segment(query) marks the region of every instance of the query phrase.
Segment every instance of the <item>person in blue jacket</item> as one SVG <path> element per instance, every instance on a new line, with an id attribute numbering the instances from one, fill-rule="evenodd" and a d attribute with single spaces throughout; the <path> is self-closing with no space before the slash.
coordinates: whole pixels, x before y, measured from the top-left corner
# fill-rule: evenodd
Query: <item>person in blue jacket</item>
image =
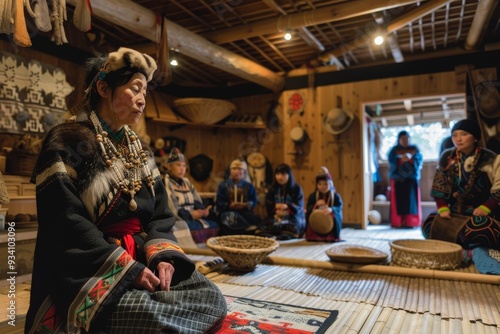
<path id="1" fill-rule="evenodd" d="M 255 188 L 252 183 L 245 180 L 245 174 L 247 171 L 247 165 L 245 161 L 238 159 L 234 159 L 230 164 L 230 172 L 228 178 L 218 185 L 215 202 L 215 209 L 219 217 L 221 230 L 220 234 L 224 235 L 239 234 L 254 234 L 260 221 L 260 219 L 253 211 L 257 203 L 257 197 Z"/>
<path id="2" fill-rule="evenodd" d="M 391 190 L 391 194 L 390 199 L 391 203 L 390 214 L 390 222 L 392 227 L 400 228 L 401 227 L 417 227 L 421 225 L 422 216 L 421 207 L 420 184 L 419 184 L 423 162 L 423 157 L 418 147 L 415 145 L 410 144 L 410 134 L 406 131 L 401 131 L 398 135 L 398 142 L 390 151 L 388 155 L 389 169 L 389 175 Z"/>

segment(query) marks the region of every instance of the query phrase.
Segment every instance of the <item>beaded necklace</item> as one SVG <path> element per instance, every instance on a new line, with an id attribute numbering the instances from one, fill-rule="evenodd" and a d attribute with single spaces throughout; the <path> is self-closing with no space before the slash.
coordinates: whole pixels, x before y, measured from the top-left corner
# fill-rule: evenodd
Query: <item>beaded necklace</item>
<path id="1" fill-rule="evenodd" d="M 148 159 L 136 134 L 126 125 L 124 127 L 124 135 L 126 142 L 126 146 L 121 144 L 123 152 L 117 148 L 110 138 L 108 133 L 103 129 L 102 125 L 95 112 L 91 110 L 90 118 L 97 132 L 96 139 L 101 150 L 102 155 L 108 168 L 112 174 L 115 188 L 125 194 L 130 194 L 129 210 L 134 211 L 137 209 L 137 204 L 134 198 L 135 194 L 141 189 L 142 183 L 142 175 L 145 174 L 145 181 L 155 197 L 154 186 L 155 182 L 153 179 L 151 170 L 148 164 Z M 118 164 L 120 160 L 124 165 Z"/>
<path id="2" fill-rule="evenodd" d="M 463 153 L 455 148 L 454 151 L 449 159 L 448 166 L 448 177 L 450 184 L 453 184 L 456 175 L 458 178 L 458 184 L 460 185 L 462 178 L 462 168 L 465 172 L 469 173 L 467 182 L 463 187 L 463 192 L 456 192 L 452 194 L 456 199 L 458 203 L 457 207 L 460 214 L 461 212 L 464 198 L 468 196 L 474 185 L 479 172 L 477 165 L 481 150 L 478 145 L 474 150 L 473 156 L 465 157 Z"/>

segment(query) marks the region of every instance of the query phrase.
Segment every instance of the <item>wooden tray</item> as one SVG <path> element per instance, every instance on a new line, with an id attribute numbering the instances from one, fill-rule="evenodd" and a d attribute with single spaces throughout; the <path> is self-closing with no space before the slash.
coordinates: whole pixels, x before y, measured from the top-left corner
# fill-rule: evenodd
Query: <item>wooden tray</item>
<path id="1" fill-rule="evenodd" d="M 388 256 L 388 254 L 369 247 L 362 246 L 356 245 L 343 244 L 331 248 L 326 251 L 327 256 L 333 261 L 337 262 L 354 263 L 367 264 L 380 262 L 386 260 Z"/>

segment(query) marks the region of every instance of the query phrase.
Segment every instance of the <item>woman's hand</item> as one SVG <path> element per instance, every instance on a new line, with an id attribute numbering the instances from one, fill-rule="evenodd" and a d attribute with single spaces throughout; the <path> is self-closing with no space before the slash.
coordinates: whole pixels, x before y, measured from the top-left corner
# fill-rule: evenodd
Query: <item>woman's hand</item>
<path id="1" fill-rule="evenodd" d="M 440 213 L 439 214 L 441 218 L 450 219 L 451 219 L 451 211 L 447 210 L 445 211 L 444 211 Z"/>
<path id="2" fill-rule="evenodd" d="M 136 288 L 141 289 L 145 289 L 151 292 L 154 292 L 156 287 L 160 284 L 160 279 L 154 275 L 154 273 L 147 267 L 137 275 L 133 282 L 133 286 Z"/>
<path id="3" fill-rule="evenodd" d="M 163 291 L 168 291 L 170 290 L 170 286 L 175 269 L 171 263 L 167 262 L 161 262 L 157 264 L 158 278 L 159 276 L 160 289 Z"/>
<path id="4" fill-rule="evenodd" d="M 489 214 L 486 211 L 479 207 L 478 207 L 474 209 L 473 214 L 475 216 L 486 216 Z"/>
<path id="5" fill-rule="evenodd" d="M 193 219 L 200 219 L 208 216 L 209 215 L 209 211 L 212 206 L 210 204 L 207 208 L 203 209 L 193 210 L 191 213 L 191 217 L 192 215 Z"/>
<path id="6" fill-rule="evenodd" d="M 192 212 L 191 210 L 191 215 L 193 219 L 197 220 L 202 218 L 206 216 L 204 210 L 193 210 Z"/>
<path id="7" fill-rule="evenodd" d="M 326 202 L 322 199 L 318 200 L 316 203 L 316 207 L 319 207 L 326 206 Z"/>
<path id="8" fill-rule="evenodd" d="M 330 207 L 326 207 L 326 206 L 322 209 L 321 209 L 323 214 L 326 215 L 328 215 L 332 213 L 332 209 Z"/>
<path id="9" fill-rule="evenodd" d="M 288 205 L 285 203 L 276 203 L 275 205 L 275 209 L 278 210 L 286 210 L 288 209 Z"/>

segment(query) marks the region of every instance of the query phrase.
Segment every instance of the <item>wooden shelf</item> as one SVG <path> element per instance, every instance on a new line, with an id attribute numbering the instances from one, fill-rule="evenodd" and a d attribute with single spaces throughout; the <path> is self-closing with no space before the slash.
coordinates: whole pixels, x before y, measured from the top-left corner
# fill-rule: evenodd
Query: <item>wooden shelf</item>
<path id="1" fill-rule="evenodd" d="M 16 237 L 16 241 L 31 240 L 36 239 L 38 230 L 37 228 L 18 228 L 16 227 L 15 233 Z M 8 232 L 7 230 L 3 230 L 1 231 L 0 232 L 0 243 L 5 243 L 7 242 Z"/>
<path id="2" fill-rule="evenodd" d="M 262 129 L 266 128 L 265 123 L 250 123 L 248 124 L 240 123 L 218 124 L 197 124 L 182 120 L 169 120 L 158 118 L 153 118 L 152 120 L 153 122 L 162 123 L 168 124 L 174 126 L 190 126 L 208 128 L 221 128 L 244 129 Z"/>

